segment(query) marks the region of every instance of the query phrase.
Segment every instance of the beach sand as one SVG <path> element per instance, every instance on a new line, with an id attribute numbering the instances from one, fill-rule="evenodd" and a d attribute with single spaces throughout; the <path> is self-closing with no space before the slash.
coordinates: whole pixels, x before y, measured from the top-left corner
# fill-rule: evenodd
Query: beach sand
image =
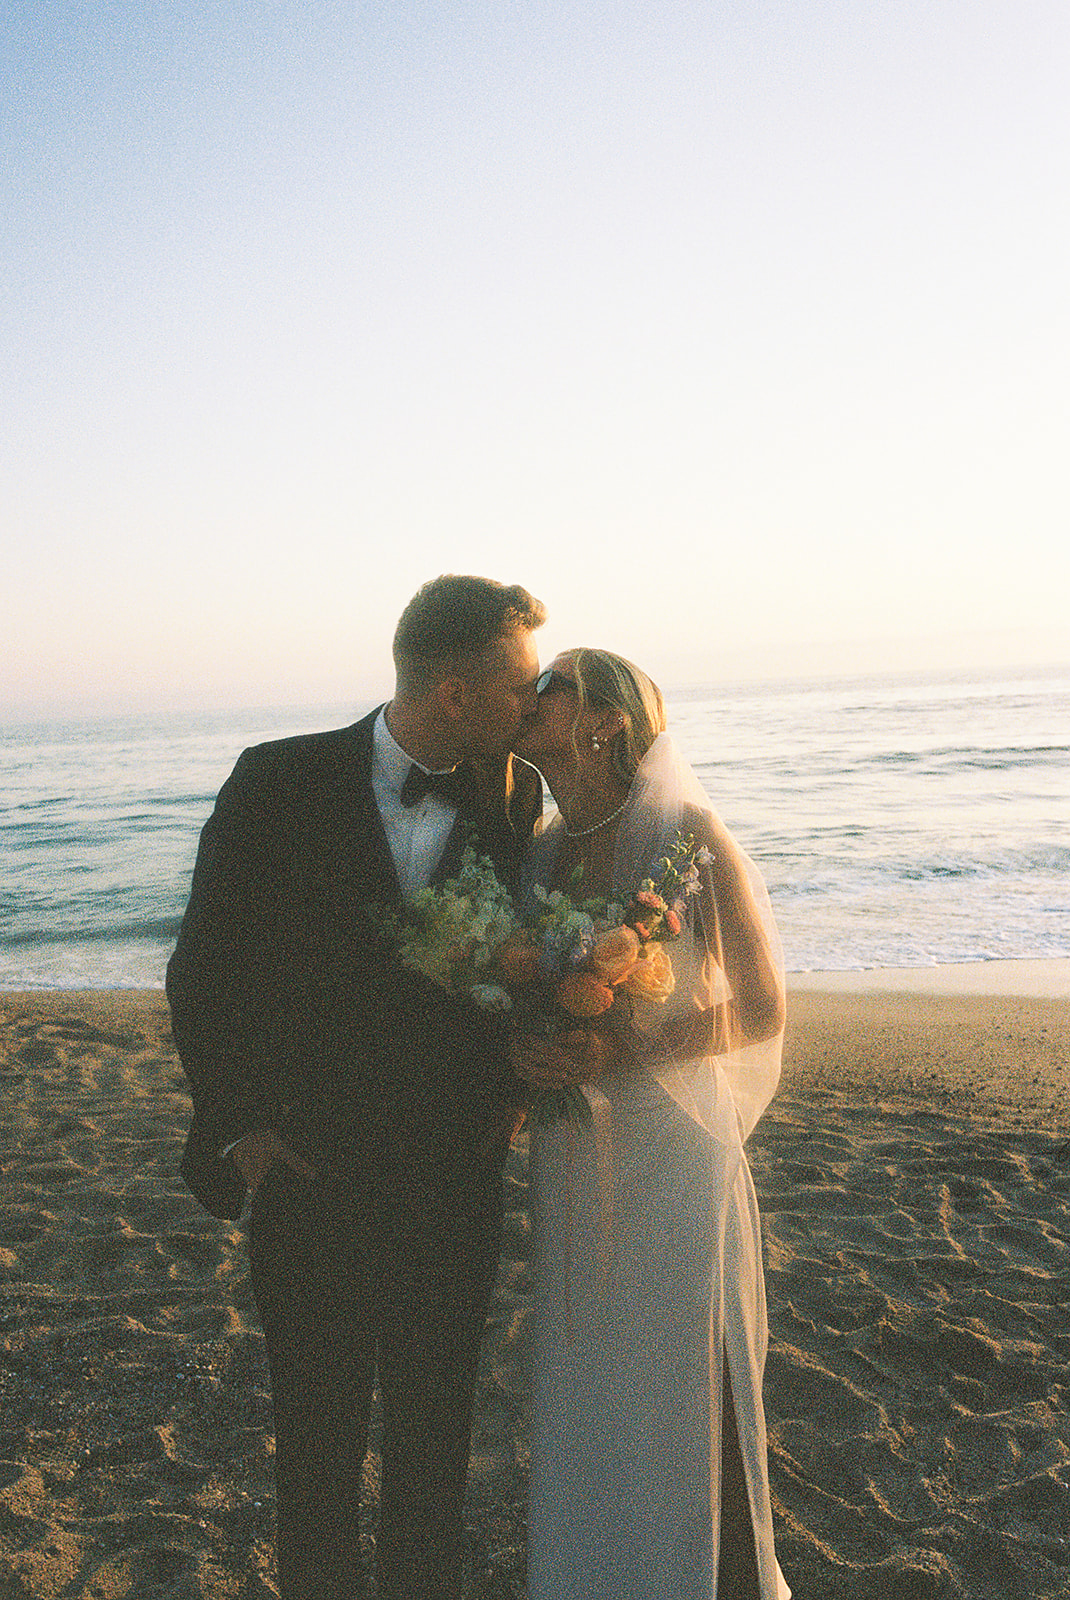
<path id="1" fill-rule="evenodd" d="M 856 984 L 810 974 L 793 986 L 783 1088 L 749 1146 L 765 1227 L 771 1343 L 765 1388 L 779 1557 L 798 1600 L 1019 1600 L 1070 1597 L 1070 999 L 1057 980 L 1027 970 L 989 995 L 982 978 L 900 988 L 871 974 Z M 273 1595 L 271 1417 L 262 1344 L 249 1291 L 242 1228 L 205 1217 L 175 1172 L 189 1109 L 160 992 L 0 995 L 0 1599 L 252 1597 Z M 525 1349 L 530 1281 L 524 1139 L 510 1157 L 504 1257 L 478 1388 L 468 1515 L 471 1597 L 521 1597 L 527 1465 Z M 371 1522 L 360 1533 L 370 1556 Z"/>

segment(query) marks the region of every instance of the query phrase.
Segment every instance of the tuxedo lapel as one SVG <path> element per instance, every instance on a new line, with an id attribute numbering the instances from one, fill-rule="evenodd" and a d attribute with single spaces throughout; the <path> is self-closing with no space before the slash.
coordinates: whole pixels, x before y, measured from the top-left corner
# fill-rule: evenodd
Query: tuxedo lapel
<path id="1" fill-rule="evenodd" d="M 456 876 L 461 867 L 463 852 L 468 839 L 471 824 L 464 810 L 459 810 L 438 862 L 430 878 L 430 884 L 438 888 L 449 879 Z"/>
<path id="2" fill-rule="evenodd" d="M 324 785 L 318 823 L 316 847 L 326 838 L 333 856 L 332 871 L 345 895 L 355 901 L 373 901 L 385 906 L 400 906 L 401 894 L 393 858 L 382 823 L 371 780 L 374 723 L 378 715 L 378 709 L 345 731 L 338 752 L 338 761 Z"/>
<path id="3" fill-rule="evenodd" d="M 430 881 L 436 887 L 457 874 L 461 866 L 464 849 L 470 842 L 480 854 L 489 855 L 501 870 L 498 820 L 490 809 L 482 775 L 470 760 L 457 770 L 463 786 L 464 798 Z"/>

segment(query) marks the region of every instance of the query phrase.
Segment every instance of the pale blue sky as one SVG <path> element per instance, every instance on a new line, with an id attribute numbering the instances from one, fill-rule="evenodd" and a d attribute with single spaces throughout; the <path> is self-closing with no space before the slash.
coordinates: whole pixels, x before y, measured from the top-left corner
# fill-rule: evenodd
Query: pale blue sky
<path id="1" fill-rule="evenodd" d="M 367 5 L 288 0 L 47 5 L 30 2 L 5 21 L 0 135 L 4 167 L 0 509 L 8 534 L 2 700 L 18 710 L 358 700 L 389 688 L 389 643 L 397 613 L 422 580 L 445 570 L 525 582 L 551 609 L 543 653 L 580 641 L 624 650 L 670 686 L 763 674 L 1070 660 L 1069 278 L 1070 14 L 1062 0 L 707 0 L 453 0 Z"/>

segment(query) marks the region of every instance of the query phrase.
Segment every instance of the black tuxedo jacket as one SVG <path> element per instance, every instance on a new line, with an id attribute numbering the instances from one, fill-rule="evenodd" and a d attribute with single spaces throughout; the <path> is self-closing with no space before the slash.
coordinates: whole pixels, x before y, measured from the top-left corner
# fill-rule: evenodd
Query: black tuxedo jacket
<path id="1" fill-rule="evenodd" d="M 374 713 L 346 729 L 277 741 L 246 750 L 228 779 L 202 832 L 189 903 L 166 977 L 175 1040 L 192 1093 L 194 1114 L 181 1174 L 198 1200 L 216 1216 L 238 1217 L 246 1198 L 242 1178 L 220 1150 L 254 1128 L 273 1127 L 316 1162 L 344 1139 L 346 1165 L 378 1188 L 463 1185 L 485 1168 L 520 1090 L 508 1067 L 504 1025 L 401 967 L 377 932 L 383 914 L 401 906 L 397 877 L 370 782 Z M 507 756 L 468 764 L 468 795 L 434 878 L 450 876 L 471 833 L 505 882 L 513 884 L 541 807 L 541 783 L 532 768 Z"/>

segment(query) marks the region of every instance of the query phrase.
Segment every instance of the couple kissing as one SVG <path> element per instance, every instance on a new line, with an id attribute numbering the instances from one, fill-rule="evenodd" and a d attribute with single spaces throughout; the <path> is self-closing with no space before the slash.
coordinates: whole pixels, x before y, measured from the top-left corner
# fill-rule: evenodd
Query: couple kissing
<path id="1" fill-rule="evenodd" d="M 217 1217 L 248 1215 L 251 1279 L 266 1341 L 275 1414 L 278 1578 L 281 1600 L 356 1600 L 368 1592 L 357 1532 L 373 1385 L 378 1378 L 384 1415 L 375 1582 L 381 1600 L 461 1600 L 464 1496 L 479 1345 L 499 1260 L 502 1168 L 519 1110 L 532 1109 L 531 1170 L 535 1266 L 528 1600 L 787 1600 L 773 1545 L 762 1394 L 766 1325 L 759 1220 L 743 1143 L 777 1087 L 784 1019 L 781 956 L 764 886 L 668 735 L 662 693 L 643 671 L 608 651 L 569 649 L 541 672 L 535 638 L 546 611 L 523 587 L 450 574 L 424 585 L 403 612 L 394 637 L 394 697 L 351 727 L 264 744 L 242 754 L 202 832 L 189 902 L 166 978 L 174 1031 L 195 1110 L 181 1170 L 195 1197 Z M 510 941 L 530 980 L 514 1007 L 483 1006 L 405 951 L 405 928 L 426 936 L 429 907 L 451 906 L 474 860 L 512 916 Z M 557 808 L 542 826 L 544 781 Z"/>

